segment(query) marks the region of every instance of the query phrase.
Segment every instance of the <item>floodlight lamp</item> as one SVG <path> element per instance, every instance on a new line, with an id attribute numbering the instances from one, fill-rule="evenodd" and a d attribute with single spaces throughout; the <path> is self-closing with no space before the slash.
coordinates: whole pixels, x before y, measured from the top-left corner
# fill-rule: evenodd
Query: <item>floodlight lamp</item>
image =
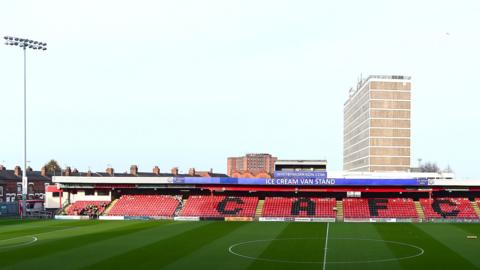
<path id="1" fill-rule="evenodd" d="M 48 49 L 46 48 L 45 46 L 43 49 L 44 51 Z"/>
<path id="2" fill-rule="evenodd" d="M 10 38 L 8 36 L 4 36 L 4 39 L 7 40 Z"/>

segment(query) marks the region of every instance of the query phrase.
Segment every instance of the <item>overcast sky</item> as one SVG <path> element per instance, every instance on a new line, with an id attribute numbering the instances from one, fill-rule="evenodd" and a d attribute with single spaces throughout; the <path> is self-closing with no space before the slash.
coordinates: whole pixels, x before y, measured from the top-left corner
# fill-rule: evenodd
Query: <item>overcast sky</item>
<path id="1" fill-rule="evenodd" d="M 328 159 L 330 170 L 342 170 L 343 105 L 349 89 L 362 74 L 395 74 L 412 76 L 412 166 L 419 159 L 438 162 L 442 169 L 449 164 L 460 177 L 479 178 L 480 126 L 479 90 L 480 36 L 480 0 L 438 1 L 287 1 L 231 0 L 207 1 L 89 1 L 20 1 L 0 1 L 0 35 L 20 36 L 47 42 L 48 52 L 28 51 L 28 161 L 36 170 L 53 157 L 63 166 L 68 165 L 83 170 L 104 171 L 109 163 L 119 172 L 126 171 L 131 164 L 138 164 L 141 171 L 150 171 L 155 164 L 165 171 L 176 165 L 184 172 L 190 167 L 226 172 L 226 156 L 239 156 L 249 152 L 267 152 L 284 159 Z M 10 168 L 22 162 L 23 62 L 21 49 L 3 45 L 0 49 L 0 162 Z"/>

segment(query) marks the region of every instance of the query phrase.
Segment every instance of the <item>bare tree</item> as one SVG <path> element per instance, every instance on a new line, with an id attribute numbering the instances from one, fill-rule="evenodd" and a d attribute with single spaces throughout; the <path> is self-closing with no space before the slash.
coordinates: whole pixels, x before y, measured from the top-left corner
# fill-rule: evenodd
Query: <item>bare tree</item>
<path id="1" fill-rule="evenodd" d="M 438 163 L 432 162 L 424 162 L 426 163 L 422 163 L 419 168 L 420 170 L 420 172 L 442 172 L 437 164 Z"/>
<path id="2" fill-rule="evenodd" d="M 443 171 L 443 172 L 448 173 L 453 173 L 453 170 L 449 164 L 447 166 Z"/>

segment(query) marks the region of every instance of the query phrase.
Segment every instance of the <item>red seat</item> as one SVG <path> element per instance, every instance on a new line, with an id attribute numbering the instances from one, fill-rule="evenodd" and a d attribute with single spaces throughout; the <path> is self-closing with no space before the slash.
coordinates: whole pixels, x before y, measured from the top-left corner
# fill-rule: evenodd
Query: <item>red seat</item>
<path id="1" fill-rule="evenodd" d="M 104 211 L 106 207 L 110 202 L 108 201 L 76 201 L 70 205 L 67 210 L 67 214 L 70 215 L 79 215 L 83 214 L 83 213 L 87 207 L 88 206 L 96 206 L 98 209 L 98 214 L 102 214 Z"/>
<path id="2" fill-rule="evenodd" d="M 266 197 L 262 213 L 262 217 L 301 217 L 324 218 L 336 218 L 336 213 L 334 209 L 336 205 L 336 200 L 333 198 L 301 198 L 279 197 Z M 313 202 L 314 208 L 311 213 L 307 210 L 308 206 L 307 200 Z M 295 207 L 294 203 L 298 201 L 297 209 L 295 211 Z M 292 214 L 292 208 L 294 209 Z"/>
<path id="3" fill-rule="evenodd" d="M 454 198 L 444 197 L 446 198 L 424 199 L 420 199 L 420 203 L 422 207 L 425 214 L 425 218 L 429 219 L 434 218 L 440 218 L 453 219 L 457 218 L 466 219 L 477 219 L 479 218 L 475 212 L 471 203 L 468 198 Z M 439 213 L 438 209 L 434 209 L 438 206 L 442 212 Z M 440 204 L 436 204 L 435 201 L 440 202 Z"/>
<path id="4" fill-rule="evenodd" d="M 258 201 L 258 197 L 228 196 L 215 196 L 191 196 L 189 197 L 179 215 L 182 216 L 209 217 L 254 217 Z"/>
<path id="5" fill-rule="evenodd" d="M 115 204 L 109 211 L 108 215 L 113 216 L 141 216 L 164 217 L 172 217 L 174 213 L 180 202 L 180 198 L 174 196 L 162 195 L 123 195 Z"/>
<path id="6" fill-rule="evenodd" d="M 379 199 L 355 198 L 344 198 L 343 201 L 343 209 L 345 218 L 418 218 L 418 214 L 416 210 L 415 205 L 413 200 L 409 198 L 396 198 L 380 199 L 386 202 L 379 204 L 378 202 L 374 204 L 370 201 L 370 205 L 368 200 L 379 200 Z M 385 207 L 378 207 L 382 205 Z M 372 214 L 376 213 L 376 215 Z"/>

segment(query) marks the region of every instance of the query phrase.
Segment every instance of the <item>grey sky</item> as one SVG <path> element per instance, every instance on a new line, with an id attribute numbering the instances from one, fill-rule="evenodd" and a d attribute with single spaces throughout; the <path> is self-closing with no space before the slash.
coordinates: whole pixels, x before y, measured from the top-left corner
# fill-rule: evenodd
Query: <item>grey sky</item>
<path id="1" fill-rule="evenodd" d="M 226 157 L 252 152 L 269 152 L 281 158 L 327 158 L 331 170 L 342 169 L 342 136 L 343 106 L 348 90 L 361 74 L 392 74 L 411 75 L 413 84 L 412 121 L 412 165 L 419 158 L 438 162 L 442 168 L 449 163 L 460 177 L 479 178 L 478 161 L 480 126 L 478 67 L 480 60 L 480 1 L 261 1 L 4 1 L 0 2 L 0 34 L 26 37 L 48 42 L 48 52 L 28 51 L 29 137 L 29 158 L 32 167 L 38 168 L 51 158 L 82 170 L 103 171 L 109 163 L 122 172 L 131 164 L 138 164 L 141 170 L 150 170 L 156 164 L 164 171 L 176 165 L 184 172 L 189 167 L 226 171 Z M 0 162 L 12 167 L 22 161 L 22 53 L 20 49 L 2 45 L 0 49 Z"/>

